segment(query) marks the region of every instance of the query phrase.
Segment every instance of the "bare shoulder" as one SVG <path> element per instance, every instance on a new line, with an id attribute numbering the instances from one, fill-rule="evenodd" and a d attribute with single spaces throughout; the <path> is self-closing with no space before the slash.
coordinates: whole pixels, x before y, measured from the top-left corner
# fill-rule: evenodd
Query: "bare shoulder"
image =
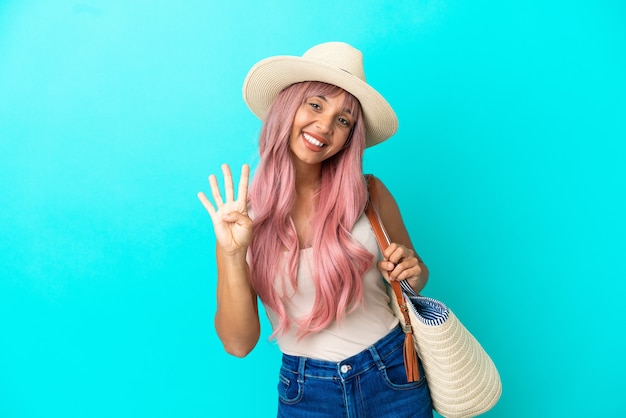
<path id="1" fill-rule="evenodd" d="M 408 232 L 406 229 L 401 213 L 396 201 L 391 192 L 379 178 L 372 176 L 375 189 L 375 197 L 373 197 L 374 205 L 390 237 L 391 241 L 401 244 L 409 248 L 413 248 Z"/>
<path id="2" fill-rule="evenodd" d="M 371 175 L 373 182 L 375 190 L 374 206 L 382 217 L 384 218 L 384 214 L 389 212 L 391 210 L 398 210 L 397 204 L 392 194 L 382 181 L 374 175 Z"/>

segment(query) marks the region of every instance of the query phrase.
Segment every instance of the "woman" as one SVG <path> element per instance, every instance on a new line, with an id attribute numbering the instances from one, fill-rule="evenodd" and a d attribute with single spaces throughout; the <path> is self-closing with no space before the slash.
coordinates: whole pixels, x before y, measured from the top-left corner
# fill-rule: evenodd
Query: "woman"
<path id="1" fill-rule="evenodd" d="M 255 64 L 244 81 L 243 94 L 248 107 L 264 122 L 260 137 L 260 162 L 248 193 L 249 166 L 243 165 L 237 195 L 229 167 L 223 166 L 225 197 L 220 193 L 216 176 L 209 177 L 214 204 L 201 192 L 198 196 L 210 215 L 216 232 L 218 275 L 216 330 L 227 352 L 243 358 L 255 347 L 260 335 L 257 296 L 264 305 L 283 356 L 278 386 L 279 396 L 278 417 L 432 417 L 431 401 L 422 370 L 418 382 L 407 382 L 403 361 L 403 334 L 390 308 L 382 275 L 387 281 L 406 280 L 418 292 L 425 286 L 429 272 L 415 252 L 393 197 L 379 180 L 375 180 L 379 198 L 375 204 L 393 242 L 381 255 L 364 211 L 369 196 L 362 170 L 363 149 L 388 139 L 397 129 L 397 117 L 385 99 L 365 82 L 361 52 L 344 43 L 331 42 L 314 46 L 301 57 L 275 56 Z"/>

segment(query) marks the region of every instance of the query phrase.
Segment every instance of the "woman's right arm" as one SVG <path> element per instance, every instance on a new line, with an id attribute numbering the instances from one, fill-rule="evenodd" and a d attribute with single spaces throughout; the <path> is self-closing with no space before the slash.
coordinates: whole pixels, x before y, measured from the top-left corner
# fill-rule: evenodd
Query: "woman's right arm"
<path id="1" fill-rule="evenodd" d="M 217 333 L 225 349 L 229 354 L 239 357 L 244 357 L 253 349 L 258 341 L 260 333 L 260 327 L 257 302 L 257 296 L 251 285 L 248 265 L 245 259 L 245 254 L 239 255 L 226 255 L 218 245 L 216 249 L 218 272 L 217 303 L 217 309 L 214 320 Z"/>
<path id="2" fill-rule="evenodd" d="M 249 168 L 246 164 L 242 168 L 237 200 L 234 196 L 234 188 L 230 168 L 223 164 L 222 169 L 224 175 L 225 191 L 225 201 L 221 196 L 216 177 L 212 174 L 209 179 L 215 207 L 201 191 L 198 197 L 211 216 L 216 236 L 216 255 L 218 271 L 217 302 L 217 310 L 215 316 L 215 327 L 222 344 L 228 353 L 238 357 L 244 357 L 253 349 L 259 339 L 260 329 L 257 300 L 257 296 L 251 284 L 249 267 L 246 260 L 247 250 L 252 238 L 252 222 L 247 211 L 247 192 Z"/>

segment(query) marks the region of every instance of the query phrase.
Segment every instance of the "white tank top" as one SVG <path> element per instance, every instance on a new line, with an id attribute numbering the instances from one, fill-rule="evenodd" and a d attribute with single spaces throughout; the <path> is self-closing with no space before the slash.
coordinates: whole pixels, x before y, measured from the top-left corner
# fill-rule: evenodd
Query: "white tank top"
<path id="1" fill-rule="evenodd" d="M 282 352 L 286 354 L 330 361 L 341 361 L 362 351 L 390 332 L 398 324 L 398 320 L 394 315 L 389 306 L 390 301 L 385 289 L 385 282 L 375 264 L 381 256 L 374 233 L 366 216 L 362 215 L 356 223 L 352 232 L 353 238 L 362 244 L 365 248 L 376 256 L 370 268 L 363 277 L 363 302 L 352 312 L 344 317 L 339 324 L 335 321 L 323 330 L 301 338 L 297 336 L 297 325 L 292 322 L 289 331 L 277 336 L 277 342 Z M 303 319 L 311 310 L 315 299 L 315 290 L 310 265 L 312 250 L 308 248 L 301 251 L 297 280 L 298 284 L 296 292 L 284 276 L 279 277 L 275 289 L 286 289 L 286 293 L 291 296 L 290 302 L 286 303 L 286 308 L 289 318 Z M 277 327 L 278 321 L 275 313 L 266 307 L 266 311 L 273 328 Z"/>

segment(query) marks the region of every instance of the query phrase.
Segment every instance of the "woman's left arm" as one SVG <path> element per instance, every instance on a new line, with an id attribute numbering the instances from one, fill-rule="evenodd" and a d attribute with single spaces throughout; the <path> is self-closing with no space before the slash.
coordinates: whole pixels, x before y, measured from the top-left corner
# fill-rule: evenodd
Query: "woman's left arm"
<path id="1" fill-rule="evenodd" d="M 391 193 L 379 179 L 374 178 L 378 197 L 375 205 L 389 236 L 391 244 L 383 253 L 384 259 L 377 264 L 385 279 L 389 281 L 406 279 L 411 286 L 416 292 L 420 292 L 424 287 L 428 279 L 429 272 L 427 267 L 414 249 L 409 235 L 396 202 Z"/>

